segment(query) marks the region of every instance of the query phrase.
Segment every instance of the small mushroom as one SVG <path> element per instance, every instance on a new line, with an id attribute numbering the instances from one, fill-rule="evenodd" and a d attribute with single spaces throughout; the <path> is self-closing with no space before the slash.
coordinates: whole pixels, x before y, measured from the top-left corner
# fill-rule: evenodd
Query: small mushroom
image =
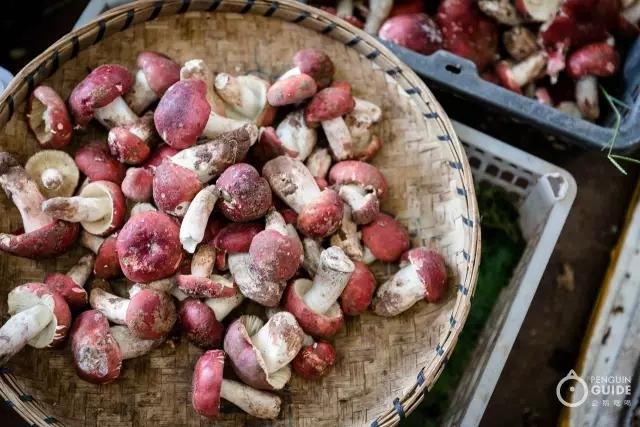
<path id="1" fill-rule="evenodd" d="M 125 177 L 126 167 L 111 155 L 107 143 L 96 141 L 81 146 L 76 152 L 74 159 L 80 171 L 92 181 L 99 181 L 104 180 L 113 182 L 120 185 Z"/>
<path id="2" fill-rule="evenodd" d="M 406 259 L 401 265 L 401 269 L 390 279 L 379 287 L 373 302 L 373 311 L 380 316 L 395 316 L 407 310 L 417 302 L 423 299 L 429 302 L 437 302 L 442 299 L 446 291 L 447 274 L 444 259 L 439 253 L 423 247 L 411 249 L 407 252 Z"/>
<path id="3" fill-rule="evenodd" d="M 434 20 L 424 13 L 413 13 L 394 16 L 386 20 L 381 27 L 378 34 L 381 39 L 392 42 L 396 44 L 425 55 L 429 55 L 442 48 L 443 38 L 442 33 L 438 25 Z"/>
<path id="4" fill-rule="evenodd" d="M 212 246 L 204 244 L 199 246 L 192 259 L 190 274 L 180 274 L 176 276 L 176 286 L 185 294 L 192 297 L 208 297 L 206 298 L 230 297 L 236 294 L 233 283 L 231 283 L 222 276 L 212 275 L 215 263 L 216 251 Z"/>
<path id="5" fill-rule="evenodd" d="M 386 198 L 388 187 L 386 180 L 379 170 L 374 165 L 360 161 L 349 160 L 336 163 L 329 172 L 329 183 L 333 185 L 344 202 L 351 207 L 353 220 L 357 224 L 367 224 L 374 220 L 379 212 L 379 208 L 380 202 Z"/>
<path id="6" fill-rule="evenodd" d="M 361 241 L 361 236 L 356 224 L 353 220 L 351 208 L 346 204 L 343 211 L 343 215 L 340 227 L 331 237 L 330 240 L 331 245 L 339 247 L 353 260 L 362 260 L 364 256 L 364 250 Z"/>
<path id="7" fill-rule="evenodd" d="M 29 158 L 25 165 L 25 172 L 36 182 L 38 188 L 45 198 L 57 197 L 59 196 L 66 197 L 71 196 L 74 192 L 79 180 L 79 171 L 72 157 L 63 151 L 55 150 L 42 150 L 37 152 Z"/>
<path id="8" fill-rule="evenodd" d="M 148 167 L 132 167 L 127 169 L 126 175 L 121 185 L 122 193 L 129 200 L 140 203 L 152 201 L 153 191 L 153 173 Z"/>
<path id="9" fill-rule="evenodd" d="M 374 275 L 364 263 L 360 261 L 354 261 L 355 269 L 342 293 L 340 297 L 340 304 L 343 314 L 351 316 L 356 316 L 365 312 L 371 303 L 376 287 L 376 280 Z"/>
<path id="10" fill-rule="evenodd" d="M 311 335 L 327 338 L 333 336 L 344 323 L 343 314 L 337 301 L 350 279 L 355 267 L 353 263 L 339 247 L 330 247 L 321 253 L 320 262 L 316 275 L 312 281 L 307 279 L 298 279 L 291 283 L 286 290 L 284 308 L 295 316 L 303 330 Z"/>
<path id="11" fill-rule="evenodd" d="M 92 272 L 95 260 L 93 255 L 85 255 L 78 260 L 78 262 L 65 273 L 50 273 L 45 276 L 44 283 L 47 288 L 63 297 L 72 311 L 80 311 L 87 305 L 88 301 L 87 293 L 84 286 Z"/>
<path id="12" fill-rule="evenodd" d="M 96 255 L 93 270 L 95 276 L 102 279 L 111 279 L 121 275 L 121 271 L 116 250 L 116 235 L 112 235 L 105 238 L 91 234 L 83 230 L 80 234 L 79 241 L 81 245 L 90 250 Z"/>
<path id="13" fill-rule="evenodd" d="M 502 86 L 517 93 L 522 93 L 521 88 L 541 76 L 546 71 L 547 61 L 547 57 L 545 51 L 539 51 L 520 62 L 514 65 L 507 61 L 500 61 L 496 66 L 495 70 L 501 82 Z"/>
<path id="14" fill-rule="evenodd" d="M 268 126 L 272 123 L 275 116 L 276 110 L 268 101 L 269 82 L 259 77 L 253 75 L 233 76 L 227 73 L 220 73 L 215 77 L 214 84 L 215 90 L 220 97 L 230 108 L 226 108 L 226 112 L 228 117 L 239 120 L 247 120 L 255 124 L 259 127 Z"/>
<path id="15" fill-rule="evenodd" d="M 290 379 L 291 373 L 289 365 L 301 348 L 304 334 L 294 316 L 287 312 L 280 312 L 270 318 L 266 324 L 256 316 L 244 315 L 233 322 L 228 328 L 224 341 L 224 350 L 229 356 L 234 371 L 242 381 L 252 387 L 263 390 L 281 390 Z"/>
<path id="16" fill-rule="evenodd" d="M 125 126 L 118 126 L 114 127 L 109 131 L 108 138 L 108 143 L 111 154 L 120 162 L 130 165 L 138 165 L 144 162 L 151 154 L 151 144 L 156 134 L 154 126 L 154 112 L 148 112 L 138 120 Z"/>
<path id="17" fill-rule="evenodd" d="M 57 256 L 67 251 L 76 241 L 79 230 L 79 225 L 57 220 L 41 211 L 41 206 L 45 199 L 38 189 L 36 183 L 29 177 L 24 168 L 19 165 L 13 156 L 5 152 L 0 152 L 0 185 L 11 200 L 19 210 L 22 220 L 24 232 L 19 235 L 0 233 L 0 250 L 19 256 L 35 259 L 39 259 Z"/>
<path id="18" fill-rule="evenodd" d="M 220 400 L 224 399 L 232 403 L 250 415 L 264 419 L 274 419 L 278 417 L 282 402 L 278 396 L 261 390 L 257 390 L 239 382 L 223 378 L 225 352 L 221 350 L 209 350 L 200 357 L 195 365 L 192 383 L 192 404 L 195 411 L 202 416 L 215 417 L 219 415 L 220 405 Z"/>
<path id="19" fill-rule="evenodd" d="M 267 93 L 267 99 L 269 104 L 275 107 L 298 104 L 315 95 L 318 89 L 315 80 L 310 76 L 303 73 L 290 75 L 286 77 L 282 77 L 270 86 Z"/>
<path id="20" fill-rule="evenodd" d="M 182 260 L 182 250 L 179 237 L 179 227 L 173 219 L 161 212 L 144 212 L 130 218 L 118 234 L 116 248 L 121 269 L 125 276 L 131 281 L 145 283 L 171 276 L 178 268 Z"/>
<path id="21" fill-rule="evenodd" d="M 68 145 L 71 140 L 73 130 L 68 111 L 64 102 L 56 92 L 50 86 L 40 85 L 33 92 L 29 100 L 28 110 L 27 114 L 28 124 L 42 148 L 60 149 Z"/>
<path id="22" fill-rule="evenodd" d="M 316 84 L 318 89 L 322 89 L 330 85 L 335 72 L 335 68 L 331 59 L 324 50 L 314 48 L 308 48 L 297 51 L 293 58 L 294 68 L 290 69 L 281 76 L 280 81 L 296 75 L 305 74 L 312 77 Z"/>
<path id="23" fill-rule="evenodd" d="M 383 213 L 379 213 L 372 222 L 362 227 L 361 232 L 362 236 L 362 240 L 366 248 L 374 258 L 384 262 L 394 262 L 398 260 L 404 252 L 408 250 L 410 246 L 410 242 L 409 235 L 405 227 L 404 227 L 392 217 Z M 365 253 L 365 262 L 370 261 Z"/>
<path id="24" fill-rule="evenodd" d="M 93 118 L 97 119 L 101 124 L 109 129 L 116 126 L 124 126 L 134 123 L 138 118 L 121 96 L 129 91 L 133 83 L 132 77 L 127 69 L 117 64 L 106 64 L 93 69 L 73 90 L 69 98 L 69 105 L 77 126 L 84 129 Z"/>
<path id="25" fill-rule="evenodd" d="M 136 114 L 142 114 L 152 103 L 161 98 L 168 88 L 180 79 L 180 66 L 168 57 L 160 53 L 149 51 L 143 51 L 138 54 L 137 59 L 138 70 L 136 72 L 131 90 L 126 94 L 124 98 L 127 103 Z"/>
<path id="26" fill-rule="evenodd" d="M 331 368 L 335 365 L 336 359 L 336 352 L 334 346 L 326 340 L 318 340 L 304 345 L 291 363 L 294 372 L 306 380 L 317 380 L 327 375 Z"/>
<path id="27" fill-rule="evenodd" d="M 225 170 L 216 181 L 216 185 L 220 191 L 220 197 L 218 204 L 220 211 L 230 220 L 236 222 L 246 222 L 255 220 L 263 217 L 272 204 L 272 196 L 269 184 L 258 172 L 253 166 L 245 163 L 236 163 Z"/>
<path id="28" fill-rule="evenodd" d="M 72 320 L 69 308 L 63 297 L 47 288 L 43 283 L 28 283 L 15 288 L 9 293 L 7 301 L 8 312 L 11 316 L 7 322 L 0 328 L 0 340 L 3 344 L 0 348 L 0 367 L 7 363 L 12 356 L 21 351 L 28 344 L 35 348 L 42 348 L 50 346 L 56 346 L 62 343 L 66 336 Z"/>
<path id="29" fill-rule="evenodd" d="M 310 172 L 302 162 L 286 156 L 280 156 L 267 162 L 263 168 L 263 175 L 269 183 L 274 193 L 298 214 L 297 227 L 305 235 L 316 238 L 322 238 L 334 233 L 339 226 L 342 216 L 343 202 L 335 191 L 328 188 L 321 191 Z"/>
<path id="30" fill-rule="evenodd" d="M 183 247 L 187 252 L 192 253 L 196 250 L 197 245 L 203 240 L 210 216 L 220 195 L 219 189 L 215 185 L 211 185 L 200 190 L 190 203 L 180 227 L 180 240 Z"/>
<path id="31" fill-rule="evenodd" d="M 188 298 L 181 302 L 178 312 L 178 322 L 181 329 L 188 339 L 195 345 L 203 349 L 210 349 L 219 347 L 222 342 L 224 334 L 224 327 L 216 318 L 214 313 L 206 304 L 199 300 L 194 298 Z"/>
<path id="32" fill-rule="evenodd" d="M 110 327 L 107 317 L 98 310 L 89 310 L 80 314 L 76 319 L 71 334 L 71 351 L 75 370 L 79 377 L 91 383 L 98 384 L 105 384 L 111 382 L 119 377 L 123 360 L 138 357 L 148 352 L 157 345 L 157 340 L 146 340 L 135 337 L 127 327 L 117 325 Z"/>
<path id="33" fill-rule="evenodd" d="M 258 128 L 252 124 L 247 124 L 240 128 L 222 135 L 212 141 L 183 150 L 171 157 L 164 160 L 155 170 L 153 186 L 153 195 L 156 206 L 164 212 L 177 216 L 183 216 L 186 212 L 190 203 L 205 183 L 219 175 L 228 167 L 242 160 L 246 155 L 250 147 L 256 140 L 258 136 Z"/>
<path id="34" fill-rule="evenodd" d="M 176 311 L 173 301 L 167 294 L 151 289 L 141 288 L 128 299 L 119 297 L 95 286 L 90 293 L 90 303 L 91 307 L 102 312 L 111 322 L 122 325 L 126 325 L 135 337 L 147 340 L 153 340 L 162 338 L 171 330 L 176 320 Z"/>

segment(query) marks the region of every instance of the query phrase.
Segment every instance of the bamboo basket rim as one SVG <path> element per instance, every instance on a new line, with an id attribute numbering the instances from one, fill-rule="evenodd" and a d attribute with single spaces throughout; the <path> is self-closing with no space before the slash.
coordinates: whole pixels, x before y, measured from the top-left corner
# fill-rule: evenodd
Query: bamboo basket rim
<path id="1" fill-rule="evenodd" d="M 76 57 L 80 51 L 100 42 L 104 38 L 138 24 L 166 16 L 191 12 L 256 14 L 285 20 L 310 28 L 323 36 L 335 38 L 334 33 L 348 34 L 352 36 L 344 45 L 358 50 L 361 55 L 379 66 L 404 89 L 407 94 L 420 103 L 424 121 L 435 120 L 447 131 L 437 138 L 447 145 L 456 160 L 447 162 L 459 175 L 463 187 L 455 190 L 465 201 L 466 215 L 460 218 L 462 225 L 471 229 L 471 240 L 466 242 L 461 254 L 467 264 L 466 274 L 457 285 L 456 301 L 449 318 L 449 328 L 443 340 L 432 349 L 436 356 L 430 365 L 424 367 L 417 373 L 415 383 L 403 396 L 394 398 L 384 413 L 370 423 L 371 427 L 386 427 L 395 425 L 414 410 L 434 384 L 444 368 L 467 318 L 477 279 L 481 244 L 478 209 L 471 171 L 464 149 L 457 137 L 450 121 L 432 96 L 425 83 L 376 38 L 342 20 L 319 9 L 291 0 L 140 0 L 110 10 L 78 29 L 67 34 L 30 62 L 18 73 L 0 97 L 0 125 L 4 127 L 11 119 L 18 105 L 25 101 L 36 85 L 56 72 L 60 65 Z M 0 394 L 8 405 L 29 422 L 38 426 L 63 426 L 64 424 L 48 413 L 36 399 L 22 390 L 18 381 L 8 368 L 0 366 Z"/>

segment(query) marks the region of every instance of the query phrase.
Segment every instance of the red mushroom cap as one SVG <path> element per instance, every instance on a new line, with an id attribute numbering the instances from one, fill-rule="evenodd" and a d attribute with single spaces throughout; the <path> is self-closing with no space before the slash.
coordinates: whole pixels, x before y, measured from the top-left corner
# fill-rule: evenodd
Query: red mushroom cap
<path id="1" fill-rule="evenodd" d="M 44 281 L 45 285 L 52 291 L 62 296 L 69 306 L 71 310 L 78 311 L 84 308 L 88 302 L 88 298 L 86 290 L 78 284 L 68 275 L 61 273 L 49 273 L 45 276 Z"/>
<path id="2" fill-rule="evenodd" d="M 182 166 L 176 164 L 169 159 L 165 159 L 156 169 L 153 181 L 153 198 L 157 207 L 161 210 L 169 214 L 177 216 L 183 216 L 186 212 L 190 203 L 202 188 L 202 183 L 196 174 L 192 171 Z"/>
<path id="3" fill-rule="evenodd" d="M 221 197 L 218 203 L 221 211 L 230 221 L 241 222 L 251 221 L 263 217 L 272 204 L 272 198 L 271 189 L 268 183 L 258 172 L 253 166 L 245 163 L 237 163 L 226 169 L 220 176 L 216 182 L 216 185 L 221 192 Z"/>
<path id="4" fill-rule="evenodd" d="M 149 51 L 145 51 L 138 54 L 137 59 L 137 65 L 144 73 L 147 83 L 153 92 L 155 92 L 158 96 L 162 96 L 170 86 L 180 80 L 180 66 L 169 57 L 160 53 Z"/>
<path id="5" fill-rule="evenodd" d="M 215 279 L 215 276 L 211 277 L 202 277 L 190 274 L 181 274 L 176 277 L 176 283 L 179 289 L 189 296 L 197 297 L 220 298 L 230 297 L 236 295 L 237 291 L 236 286 L 230 286 Z"/>
<path id="6" fill-rule="evenodd" d="M 279 210 L 279 212 L 282 216 L 286 224 L 290 224 L 295 226 L 297 222 L 298 215 L 294 210 L 289 208 L 287 208 Z"/>
<path id="7" fill-rule="evenodd" d="M 158 212 L 143 212 L 129 219 L 117 236 L 116 250 L 122 271 L 127 278 L 134 282 L 146 283 L 170 276 L 177 270 L 182 258 L 182 248 L 179 237 L 179 226 L 175 221 L 165 214 Z"/>
<path id="8" fill-rule="evenodd" d="M 409 250 L 405 255 L 410 263 L 414 266 L 421 280 L 425 286 L 425 293 L 424 297 L 426 301 L 433 303 L 441 300 L 446 291 L 447 285 L 447 273 L 444 258 L 436 251 L 424 247 L 420 247 Z"/>
<path id="9" fill-rule="evenodd" d="M 545 46 L 550 47 L 562 43 L 568 46 L 581 46 L 586 44 L 605 40 L 608 34 L 607 27 L 604 22 L 599 19 L 581 19 L 568 12 L 564 11 L 556 15 L 551 22 L 544 24 L 541 28 L 539 34 L 541 41 Z"/>
<path id="10" fill-rule="evenodd" d="M 511 64 L 507 61 L 499 61 L 495 66 L 495 72 L 499 79 L 500 83 L 503 87 L 519 94 L 522 94 L 521 89 L 519 84 L 515 80 L 511 68 Z"/>
<path id="11" fill-rule="evenodd" d="M 215 248 L 228 253 L 244 253 L 249 252 L 251 243 L 254 237 L 264 229 L 263 225 L 259 223 L 254 222 L 252 223 L 230 223 L 221 229 L 219 233 L 215 236 L 214 243 Z"/>
<path id="12" fill-rule="evenodd" d="M 180 150 L 165 144 L 161 144 L 154 150 L 144 165 L 147 168 L 153 171 L 162 163 L 165 158 L 171 157 L 179 152 Z"/>
<path id="13" fill-rule="evenodd" d="M 176 320 L 176 311 L 172 298 L 165 293 L 150 289 L 143 288 L 136 292 L 131 298 L 127 309 L 126 318 L 126 324 L 132 334 L 141 339 L 151 340 L 161 338 L 167 334 L 172 328 Z"/>
<path id="14" fill-rule="evenodd" d="M 315 80 L 309 75 L 303 73 L 301 74 L 293 75 L 277 81 L 270 86 L 267 92 L 267 99 L 269 104 L 273 106 L 282 106 L 300 103 L 304 100 L 313 96 L 317 91 L 317 86 Z"/>
<path id="15" fill-rule="evenodd" d="M 384 176 L 375 166 L 365 162 L 354 160 L 347 160 L 336 163 L 331 169 L 329 173 L 329 183 L 338 185 L 347 184 L 357 184 L 363 187 L 369 187 L 375 190 L 378 199 L 383 200 L 387 197 L 388 185 Z"/>
<path id="16" fill-rule="evenodd" d="M 313 284 L 309 279 L 297 279 L 288 285 L 285 291 L 284 300 L 284 308 L 294 315 L 300 326 L 305 332 L 311 335 L 325 338 L 329 338 L 334 335 L 342 326 L 344 322 L 343 314 L 337 305 L 332 306 L 326 313 L 322 314 L 316 312 L 307 306 L 303 299 L 303 296 Z M 334 307 L 338 308 L 335 311 Z"/>
<path id="17" fill-rule="evenodd" d="M 117 98 L 130 90 L 133 83 L 132 76 L 126 68 L 116 64 L 105 64 L 96 68 L 79 84 L 74 88 L 69 98 L 69 104 L 76 123 L 79 127 L 84 127 L 90 122 L 93 117 L 94 109 L 103 107 L 109 104 Z"/>
<path id="18" fill-rule="evenodd" d="M 602 77 L 607 77 L 613 75 L 618 71 L 620 63 L 620 58 L 619 54 L 615 48 L 607 43 L 594 43 L 582 47 L 572 53 L 569 58 L 567 64 L 567 73 L 571 78 L 578 79 L 584 76 L 591 75 Z"/>
<path id="19" fill-rule="evenodd" d="M 122 272 L 120 266 L 116 250 L 117 242 L 117 235 L 113 235 L 109 236 L 105 239 L 97 252 L 94 267 L 94 273 L 96 277 L 103 279 L 111 279 L 120 276 Z"/>
<path id="20" fill-rule="evenodd" d="M 71 350 L 75 369 L 79 377 L 91 383 L 100 384 L 108 383 L 119 377 L 122 363 L 122 354 L 118 343 L 111 334 L 108 320 L 104 314 L 97 310 L 89 310 L 82 313 L 76 318 L 71 334 Z"/>
<path id="21" fill-rule="evenodd" d="M 266 229 L 257 234 L 252 240 L 249 251 L 250 259 L 250 267 L 252 271 L 262 281 L 279 282 L 288 280 L 294 276 L 301 264 L 303 256 L 303 249 L 299 240 L 286 236 L 275 230 Z"/>
<path id="22" fill-rule="evenodd" d="M 386 20 L 379 31 L 379 35 L 382 40 L 387 40 L 411 50 L 427 55 L 429 55 L 442 48 L 443 37 L 439 27 L 429 16 L 423 13 L 415 13 L 395 16 Z"/>
<path id="23" fill-rule="evenodd" d="M 18 256 L 33 259 L 40 259 L 56 257 L 67 251 L 76 241 L 80 230 L 80 224 L 67 222 L 58 220 L 31 232 L 17 235 L 4 235 L 0 236 L 0 250 Z"/>
<path id="24" fill-rule="evenodd" d="M 188 298 L 180 304 L 178 315 L 180 327 L 190 341 L 200 348 L 207 349 L 215 348 L 220 346 L 224 333 L 224 326 L 217 320 L 213 311 L 205 304 L 201 301 L 196 299 Z"/>
<path id="25" fill-rule="evenodd" d="M 126 174 L 121 186 L 122 192 L 126 198 L 136 202 L 148 202 L 152 200 L 153 190 L 153 182 L 154 174 L 147 168 L 136 168 L 132 167 L 127 170 Z"/>
<path id="26" fill-rule="evenodd" d="M 104 180 L 114 182 L 119 185 L 124 178 L 126 170 L 125 166 L 119 162 L 110 154 L 109 149 L 106 143 L 95 141 L 80 147 L 76 152 L 74 159 L 80 171 L 92 181 Z"/>
<path id="27" fill-rule="evenodd" d="M 293 58 L 294 65 L 298 68 L 301 73 L 311 76 L 315 81 L 319 89 L 329 86 L 333 77 L 335 70 L 334 64 L 329 56 L 323 50 L 314 48 L 308 48 L 297 51 Z"/>
<path id="28" fill-rule="evenodd" d="M 336 351 L 332 344 L 323 340 L 321 340 L 311 345 L 303 347 L 295 358 L 291 363 L 294 371 L 306 380 L 315 380 L 324 377 L 335 363 L 336 359 Z"/>
<path id="29" fill-rule="evenodd" d="M 355 106 L 355 101 L 352 95 L 350 86 L 344 82 L 336 82 L 331 86 L 326 88 L 316 93 L 305 109 L 304 114 L 306 124 L 310 127 L 317 127 L 321 122 L 340 117 L 352 111 Z"/>
<path id="30" fill-rule="evenodd" d="M 198 137 L 202 134 L 210 115 L 211 108 L 206 99 L 207 86 L 202 80 L 188 79 L 179 81 L 171 86 L 162 97 L 154 113 L 155 126 L 162 139 L 169 145 L 177 149 L 183 149 L 194 145 Z"/>
<path id="31" fill-rule="evenodd" d="M 327 188 L 321 192 L 321 193 L 316 199 L 304 206 L 303 210 L 299 213 L 297 227 L 304 234 L 313 238 L 322 238 L 334 233 L 339 228 L 342 218 L 344 206 L 342 200 L 334 190 Z"/>
<path id="32" fill-rule="evenodd" d="M 362 227 L 362 240 L 365 246 L 371 251 L 375 258 L 385 262 L 394 262 L 398 260 L 404 252 L 408 250 L 410 246 L 410 240 L 408 232 L 402 225 L 389 215 L 379 213 L 374 221 Z"/>
<path id="33" fill-rule="evenodd" d="M 376 280 L 373 274 L 363 262 L 354 260 L 355 269 L 341 295 L 340 302 L 341 308 L 344 314 L 352 316 L 356 316 L 366 311 L 372 300 L 376 287 Z"/>
<path id="34" fill-rule="evenodd" d="M 219 414 L 224 365 L 225 361 L 225 353 L 221 350 L 210 350 L 201 355 L 194 368 L 192 383 L 192 405 L 195 411 L 199 414 L 208 417 L 215 417 Z"/>
<path id="35" fill-rule="evenodd" d="M 110 151 L 121 163 L 136 165 L 142 163 L 149 156 L 151 151 L 149 146 L 138 136 L 125 127 L 114 127 L 109 131 L 108 140 Z"/>
<path id="36" fill-rule="evenodd" d="M 27 116 L 30 128 L 34 133 L 38 141 L 43 148 L 48 148 L 59 149 L 69 144 L 73 130 L 67 107 L 55 90 L 48 86 L 41 85 L 36 88 L 30 97 Z"/>

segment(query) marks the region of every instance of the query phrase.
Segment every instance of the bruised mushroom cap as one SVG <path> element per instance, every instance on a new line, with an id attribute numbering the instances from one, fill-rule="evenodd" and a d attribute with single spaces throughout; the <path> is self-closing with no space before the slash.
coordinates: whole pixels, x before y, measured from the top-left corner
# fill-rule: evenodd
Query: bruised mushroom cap
<path id="1" fill-rule="evenodd" d="M 336 192 L 329 188 L 325 188 L 316 199 L 304 206 L 298 217 L 297 228 L 304 234 L 310 237 L 317 238 L 322 238 L 332 234 L 339 228 L 343 213 L 344 204 L 342 200 Z"/>
<path id="2" fill-rule="evenodd" d="M 335 302 L 324 314 L 318 313 L 307 306 L 303 299 L 304 295 L 309 291 L 313 284 L 312 280 L 304 279 L 298 279 L 289 284 L 285 292 L 284 301 L 284 308 L 289 312 L 293 314 L 304 331 L 311 335 L 325 338 L 329 338 L 334 335 L 342 326 L 344 322 L 344 317 L 339 305 Z"/>
<path id="3" fill-rule="evenodd" d="M 324 377 L 334 365 L 336 360 L 336 352 L 334 346 L 330 343 L 320 339 L 319 341 L 307 346 L 303 347 L 296 357 L 292 362 L 292 367 L 295 372 L 306 380 L 315 380 Z"/>
<path id="4" fill-rule="evenodd" d="M 614 74 L 618 71 L 620 63 L 620 58 L 619 54 L 615 48 L 607 43 L 603 42 L 586 45 L 573 52 L 570 56 L 567 62 L 567 74 L 574 79 L 578 79 L 585 76 L 590 75 L 601 77 L 608 77 Z"/>
<path id="5" fill-rule="evenodd" d="M 345 315 L 356 316 L 366 311 L 372 300 L 376 287 L 376 280 L 373 274 L 363 262 L 355 260 L 354 262 L 355 269 L 340 297 L 340 305 L 342 310 Z"/>
<path id="6" fill-rule="evenodd" d="M 119 377 L 122 363 L 122 353 L 118 343 L 111 333 L 108 320 L 104 314 L 98 310 L 89 310 L 82 313 L 75 319 L 71 334 L 71 351 L 75 370 L 79 377 L 89 382 L 97 384 L 106 384 Z"/>
<path id="7" fill-rule="evenodd" d="M 244 253 L 249 252 L 251 243 L 255 236 L 263 230 L 263 225 L 259 223 L 253 222 L 251 223 L 230 223 L 223 227 L 215 237 L 213 243 L 216 249 L 222 250 L 227 253 Z"/>
<path id="8" fill-rule="evenodd" d="M 302 246 L 300 240 L 272 229 L 265 229 L 256 235 L 252 240 L 249 251 L 250 259 L 250 270 L 262 281 L 268 281 L 279 282 L 288 280 L 294 276 L 301 264 L 304 255 Z"/>
<path id="9" fill-rule="evenodd" d="M 31 346 L 37 348 L 51 347 L 59 345 L 63 342 L 66 337 L 72 321 L 70 309 L 64 298 L 57 293 L 48 289 L 45 284 L 39 283 L 26 283 L 15 288 L 8 294 L 7 301 L 8 310 L 9 314 L 13 315 L 39 304 L 43 304 L 50 310 L 53 315 L 52 319 L 46 327 L 37 335 L 27 342 Z"/>
<path id="10" fill-rule="evenodd" d="M 344 82 L 336 82 L 331 86 L 324 89 L 315 94 L 305 109 L 304 116 L 306 122 L 309 127 L 317 127 L 321 122 L 326 121 L 340 117 L 352 111 L 355 106 L 355 101 L 352 95 L 350 85 Z"/>
<path id="11" fill-rule="evenodd" d="M 131 75 L 127 69 L 117 64 L 105 64 L 96 68 L 79 84 L 74 88 L 69 98 L 69 105 L 76 123 L 80 127 L 84 127 L 93 119 L 94 109 L 104 107 L 117 98 L 129 91 L 133 84 L 133 80 Z"/>
<path id="12" fill-rule="evenodd" d="M 216 185 L 221 192 L 221 197 L 218 203 L 223 214 L 232 221 L 237 222 L 242 222 L 251 221 L 263 217 L 272 204 L 272 195 L 270 187 L 267 181 L 259 175 L 258 171 L 251 165 L 244 163 L 237 163 L 226 169 L 220 176 L 216 182 Z"/>
<path id="13" fill-rule="evenodd" d="M 355 184 L 374 189 L 379 199 L 384 201 L 388 192 L 388 185 L 385 178 L 379 170 L 374 166 L 365 162 L 354 160 L 347 160 L 336 163 L 331 169 L 329 173 L 329 183 L 338 185 L 349 184 Z"/>
<path id="14" fill-rule="evenodd" d="M 143 212 L 129 219 L 117 236 L 116 249 L 122 271 L 127 278 L 134 282 L 146 283 L 167 277 L 173 274 L 179 266 L 182 259 L 182 248 L 179 238 L 179 226 L 175 221 L 165 214 L 158 212 Z"/>
<path id="15" fill-rule="evenodd" d="M 172 328 L 177 318 L 174 304 L 172 298 L 165 293 L 143 287 L 132 296 L 128 305 L 125 322 L 130 331 L 137 337 L 143 339 L 152 340 L 161 338 L 167 334 Z"/>
<path id="16" fill-rule="evenodd" d="M 141 69 L 145 76 L 147 83 L 153 92 L 160 96 L 164 94 L 170 86 L 177 82 L 180 78 L 180 66 L 170 58 L 163 54 L 151 51 L 145 51 L 138 54 L 137 59 L 137 66 Z"/>
<path id="17" fill-rule="evenodd" d="M 25 170 L 37 185 L 39 190 L 46 198 L 71 196 L 74 192 L 79 180 L 79 171 L 72 157 L 64 151 L 54 150 L 42 150 L 37 152 L 29 158 L 25 165 Z"/>
<path id="18" fill-rule="evenodd" d="M 363 244 L 369 249 L 376 259 L 386 262 L 394 262 L 398 260 L 403 253 L 409 249 L 410 245 L 409 235 L 406 229 L 398 222 L 390 216 L 380 212 L 375 219 L 370 223 L 362 227 L 361 231 Z"/>
<path id="19" fill-rule="evenodd" d="M 64 102 L 56 92 L 50 87 L 42 85 L 36 88 L 30 97 L 27 116 L 30 129 L 33 131 L 38 141 L 43 148 L 50 148 L 59 149 L 69 144 L 72 134 L 72 127 L 71 122 L 67 108 Z"/>
<path id="20" fill-rule="evenodd" d="M 329 56 L 323 50 L 314 48 L 307 48 L 299 51 L 294 55 L 293 60 L 294 65 L 298 68 L 301 73 L 309 75 L 313 78 L 320 89 L 327 87 L 331 83 L 335 70 L 334 64 Z"/>
<path id="21" fill-rule="evenodd" d="M 195 411 L 199 414 L 208 417 L 215 417 L 219 414 L 222 384 L 225 359 L 225 353 L 221 350 L 210 350 L 201 355 L 194 368 L 192 384 L 192 405 Z"/>
<path id="22" fill-rule="evenodd" d="M 135 202 L 147 202 L 152 200 L 153 192 L 153 173 L 148 168 L 144 167 L 138 168 L 133 167 L 126 170 L 126 174 L 121 186 L 122 192 L 126 198 Z"/>
<path id="23" fill-rule="evenodd" d="M 127 167 L 116 160 L 110 153 L 106 143 L 95 141 L 80 147 L 76 152 L 74 159 L 80 171 L 92 181 L 104 180 L 114 182 L 118 185 L 123 181 Z"/>
<path id="24" fill-rule="evenodd" d="M 224 326 L 216 319 L 215 314 L 207 305 L 198 299 L 188 298 L 181 303 L 178 314 L 179 322 L 181 328 L 189 340 L 197 346 L 204 349 L 216 348 L 220 346 L 224 333 Z"/>
<path id="25" fill-rule="evenodd" d="M 297 104 L 315 95 L 317 91 L 317 87 L 316 83 L 312 77 L 303 73 L 290 76 L 274 82 L 269 88 L 267 95 L 267 99 L 270 105 L 275 106 L 281 106 Z"/>
<path id="26" fill-rule="evenodd" d="M 198 138 L 202 133 L 209 118 L 211 108 L 206 99 L 206 84 L 201 80 L 187 79 L 176 82 L 168 89 L 161 99 L 154 113 L 155 126 L 162 139 L 169 145 L 177 149 L 182 149 L 193 146 Z"/>
<path id="27" fill-rule="evenodd" d="M 156 169 L 153 181 L 153 198 L 157 207 L 161 210 L 169 214 L 176 216 L 184 216 L 191 202 L 202 188 L 202 183 L 196 174 L 192 171 L 182 166 L 178 165 L 169 159 L 165 159 Z"/>
<path id="28" fill-rule="evenodd" d="M 413 265 L 424 286 L 424 296 L 425 300 L 432 303 L 440 301 L 446 292 L 447 282 L 447 273 L 444 259 L 441 254 L 433 250 L 424 247 L 420 247 L 409 250 L 403 257 L 407 261 Z"/>
<path id="29" fill-rule="evenodd" d="M 411 50 L 421 53 L 425 55 L 429 55 L 442 48 L 443 36 L 438 24 L 427 15 L 423 13 L 414 13 L 412 14 L 405 14 L 392 17 L 386 20 L 379 30 L 379 37 L 383 40 L 390 41 Z"/>

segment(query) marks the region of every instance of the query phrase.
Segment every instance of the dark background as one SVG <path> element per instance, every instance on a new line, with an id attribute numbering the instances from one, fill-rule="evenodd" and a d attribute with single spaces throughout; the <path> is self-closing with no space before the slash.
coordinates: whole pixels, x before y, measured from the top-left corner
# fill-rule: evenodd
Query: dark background
<path id="1" fill-rule="evenodd" d="M 608 265 L 610 252 L 618 237 L 629 200 L 638 177 L 638 169 L 628 164 L 629 176 L 621 175 L 607 160 L 602 152 L 586 152 L 547 141 L 543 136 L 521 125 L 508 123 L 499 118 L 479 113 L 479 109 L 473 105 L 451 100 L 440 94 L 439 98 L 451 116 L 489 134 L 526 150 L 566 169 L 575 177 L 578 185 L 578 195 L 510 356 L 483 419 L 483 426 L 547 426 L 555 424 L 560 411 L 560 406 L 555 396 L 556 383 L 574 366 L 585 329 L 605 271 Z M 24 0 L 3 2 L 0 20 L 0 65 L 14 73 L 61 36 L 70 30 L 86 5 L 87 0 L 59 0 L 43 1 Z M 0 427 L 28 426 L 25 422 L 9 408 L 0 404 Z M 575 286 L 572 290 L 557 284 L 557 277 L 563 270 L 565 264 L 575 272 Z"/>

